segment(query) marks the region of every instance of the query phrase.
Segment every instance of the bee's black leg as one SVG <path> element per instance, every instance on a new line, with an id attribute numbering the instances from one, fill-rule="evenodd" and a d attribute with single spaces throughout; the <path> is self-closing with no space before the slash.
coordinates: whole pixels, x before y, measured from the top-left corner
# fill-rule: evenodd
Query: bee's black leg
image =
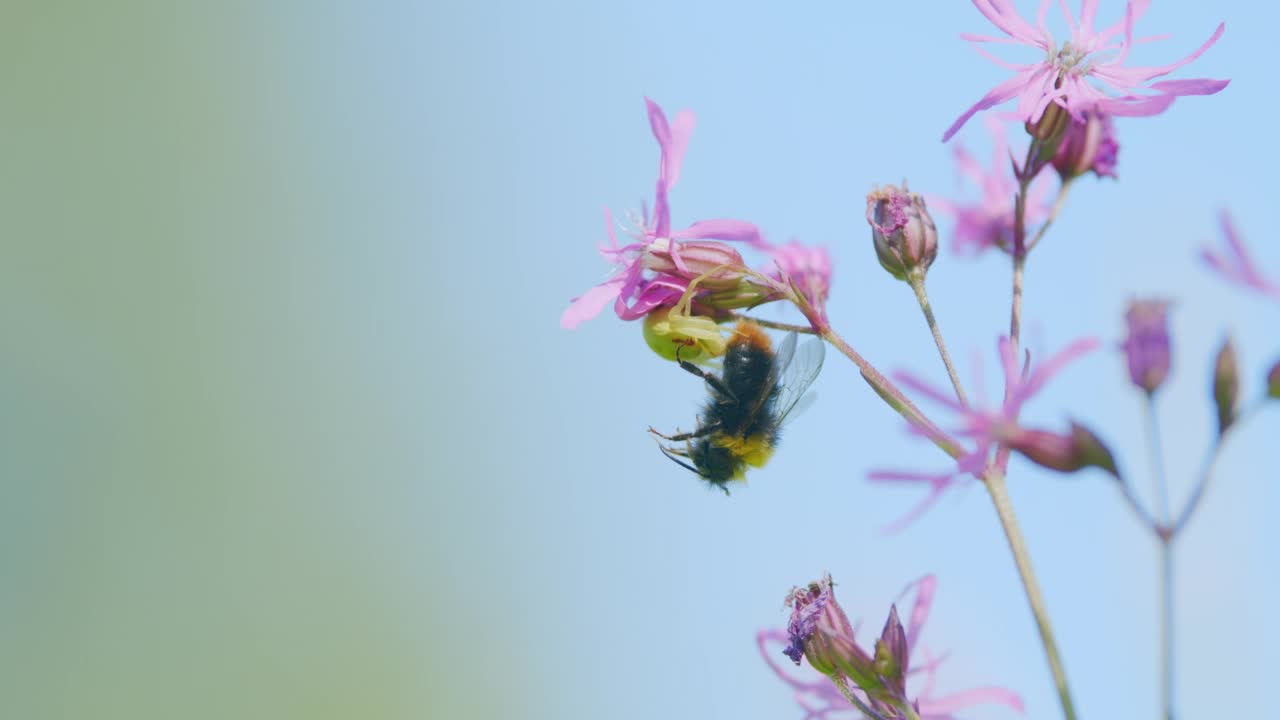
<path id="1" fill-rule="evenodd" d="M 726 396 L 735 402 L 738 402 L 737 398 L 728 388 L 719 377 L 706 372 L 693 363 L 679 358 L 680 348 L 678 347 L 676 351 L 676 359 L 680 367 L 690 373 L 702 379 L 709 385 L 718 392 Z"/>
<path id="2" fill-rule="evenodd" d="M 676 434 L 672 436 L 665 435 L 650 427 L 649 432 L 663 439 L 674 442 L 678 442 L 707 436 L 719 429 L 719 423 L 705 425 L 693 432 Z"/>
<path id="3" fill-rule="evenodd" d="M 673 452 L 659 444 L 660 449 L 666 457 L 681 466 L 701 476 L 702 474 L 697 468 L 677 458 Z"/>

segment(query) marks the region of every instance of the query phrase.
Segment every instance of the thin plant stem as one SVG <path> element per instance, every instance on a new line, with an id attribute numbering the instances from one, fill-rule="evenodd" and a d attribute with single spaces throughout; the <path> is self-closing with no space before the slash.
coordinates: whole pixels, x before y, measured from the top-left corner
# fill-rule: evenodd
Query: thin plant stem
<path id="1" fill-rule="evenodd" d="M 872 720 L 889 720 L 871 708 L 853 693 L 844 680 L 836 678 L 832 678 L 833 682 L 845 698 L 855 707 L 868 718 Z"/>
<path id="2" fill-rule="evenodd" d="M 1008 495 L 1005 475 L 997 468 L 991 468 L 986 475 L 984 483 L 991 497 L 1017 567 L 1030 608 L 1036 621 L 1050 671 L 1055 684 L 1066 720 L 1076 720 L 1076 715 L 1060 653 L 1054 635 L 1045 603 L 1032 566 L 1029 554 Z"/>
<path id="3" fill-rule="evenodd" d="M 1035 234 L 1026 245 L 1026 249 L 1028 252 L 1036 247 L 1065 205 L 1066 199 L 1074 178 L 1062 182 L 1058 190 L 1053 204 L 1048 215 Z"/>
<path id="4" fill-rule="evenodd" d="M 1116 479 L 1123 497 L 1140 522 L 1155 535 L 1159 535 L 1164 529 L 1162 525 L 1140 502 L 1126 479 L 1122 476 Z"/>
<path id="5" fill-rule="evenodd" d="M 952 458 L 959 458 L 964 453 L 958 442 L 949 436 L 928 419 L 894 383 L 882 374 L 864 358 L 834 330 L 826 316 L 807 302 L 801 294 L 793 290 L 789 298 L 808 320 L 817 334 L 847 357 L 859 368 L 861 375 L 881 399 Z"/>
<path id="6" fill-rule="evenodd" d="M 754 323 L 762 327 L 778 330 L 794 332 L 802 334 L 816 335 L 820 334 L 810 326 L 771 321 L 738 313 L 731 313 L 731 317 L 741 320 L 746 320 Z"/>
<path id="7" fill-rule="evenodd" d="M 1148 449 L 1151 457 L 1153 472 L 1153 482 L 1159 505 L 1160 521 L 1166 524 L 1171 520 L 1171 514 L 1165 470 L 1154 393 L 1146 393 L 1145 412 L 1147 429 Z"/>
<path id="8" fill-rule="evenodd" d="M 1174 663 L 1174 561 L 1172 538 L 1162 535 L 1160 547 L 1162 600 L 1161 661 L 1162 720 L 1173 720 L 1174 685 L 1173 681 Z"/>
<path id="9" fill-rule="evenodd" d="M 936 320 L 927 296 L 924 273 L 914 271 L 908 274 L 908 282 L 912 288 L 932 334 L 938 351 L 947 371 L 959 402 L 964 406 L 968 406 L 967 398 L 946 346 L 939 326 Z"/>
<path id="10" fill-rule="evenodd" d="M 1014 258 L 1013 265 L 1012 296 L 1010 319 L 1010 337 L 1015 357 L 1019 349 L 1021 324 L 1023 291 L 1026 259 L 1025 254 Z"/>
<path id="11" fill-rule="evenodd" d="M 1048 665 L 1057 689 L 1065 720 L 1077 720 L 1061 655 L 1053 633 L 1047 609 L 1032 566 L 1029 553 L 1020 529 L 1008 494 L 1005 474 L 1009 453 L 1008 445 L 1002 444 L 997 449 L 995 464 L 982 477 L 990 495 L 1018 570 L 1029 606 L 1036 621 Z M 1014 245 L 1012 249 L 1012 294 L 1010 316 L 1010 340 L 1014 353 L 1018 352 L 1020 341 L 1022 299 L 1027 250 L 1025 221 L 1027 192 L 1033 176 L 1020 177 L 1018 194 L 1015 198 Z M 1030 167 L 1037 145 L 1033 143 L 1023 168 Z M 1011 388 L 1006 388 L 1006 403 Z M 1042 231 L 1036 237 L 1037 242 L 1043 235 Z"/>
<path id="12" fill-rule="evenodd" d="M 1173 583 L 1175 558 L 1173 552 L 1172 537 L 1167 531 L 1171 516 L 1166 475 L 1154 393 L 1148 392 L 1146 396 L 1145 410 L 1149 452 L 1151 456 L 1153 481 L 1160 509 L 1160 530 L 1155 533 L 1160 543 L 1159 564 L 1161 607 L 1161 683 L 1162 719 L 1173 720 L 1173 679 L 1175 596 Z"/>
<path id="13" fill-rule="evenodd" d="M 1172 538 L 1180 534 L 1199 508 L 1225 441 L 1231 431 L 1242 424 L 1265 404 L 1265 397 L 1240 411 L 1231 425 L 1217 436 L 1206 457 L 1196 485 L 1186 504 L 1176 519 L 1166 531 Z"/>

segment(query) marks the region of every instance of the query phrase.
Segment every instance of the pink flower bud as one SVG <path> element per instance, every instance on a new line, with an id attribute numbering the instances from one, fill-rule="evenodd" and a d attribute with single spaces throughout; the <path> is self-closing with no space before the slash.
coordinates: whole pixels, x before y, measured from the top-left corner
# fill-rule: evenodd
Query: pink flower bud
<path id="1" fill-rule="evenodd" d="M 1118 477 L 1118 471 L 1112 453 L 1093 432 L 1080 425 L 1073 423 L 1069 434 L 1061 435 L 1044 431 L 1019 428 L 1005 437 L 1007 445 L 1040 466 L 1066 473 L 1073 473 L 1087 467 L 1098 467 Z"/>
<path id="2" fill-rule="evenodd" d="M 868 193 L 866 217 L 872 228 L 872 238 L 879 262 L 895 278 L 906 281 L 909 274 L 924 274 L 937 256 L 937 230 L 922 197 L 908 191 L 905 182 L 902 187 L 888 185 Z"/>
<path id="3" fill-rule="evenodd" d="M 1112 118 L 1092 111 L 1086 114 L 1083 120 L 1073 118 L 1052 160 L 1054 167 L 1064 181 L 1093 171 L 1097 177 L 1117 177 L 1115 170 L 1119 148 L 1115 137 Z"/>
<path id="4" fill-rule="evenodd" d="M 1148 393 L 1153 393 L 1165 380 L 1170 369 L 1171 359 L 1171 346 L 1167 317 L 1169 302 L 1161 300 L 1132 300 L 1125 316 L 1128 334 L 1121 348 L 1125 351 L 1131 382 Z"/>
<path id="5" fill-rule="evenodd" d="M 1219 433 L 1225 432 L 1235 420 L 1239 389 L 1237 362 L 1232 342 L 1228 338 L 1223 344 L 1216 357 L 1213 384 L 1213 393 L 1219 421 Z"/>

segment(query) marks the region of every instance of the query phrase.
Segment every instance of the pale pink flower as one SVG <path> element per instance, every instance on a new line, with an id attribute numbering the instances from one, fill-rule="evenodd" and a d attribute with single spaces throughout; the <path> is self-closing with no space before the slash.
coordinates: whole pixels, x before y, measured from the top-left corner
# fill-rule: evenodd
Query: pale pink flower
<path id="1" fill-rule="evenodd" d="M 1250 255 L 1248 249 L 1236 231 L 1230 215 L 1224 211 L 1220 216 L 1222 231 L 1226 244 L 1225 251 L 1220 251 L 1207 247 L 1201 249 L 1201 259 L 1230 282 L 1280 301 L 1280 282 L 1269 279 L 1263 275 Z"/>
<path id="2" fill-rule="evenodd" d="M 757 226 L 744 221 L 728 219 L 699 221 L 682 230 L 671 231 L 668 193 L 678 181 L 686 147 L 695 124 L 695 115 L 689 110 L 681 110 L 670 124 L 658 104 L 645 98 L 651 128 L 660 148 L 660 161 L 652 220 L 643 212 L 636 234 L 636 242 L 621 246 L 617 243 L 611 214 L 606 210 L 606 224 L 610 245 L 599 249 L 600 254 L 619 268 L 615 274 L 572 301 L 561 317 L 561 328 L 573 328 L 596 315 L 612 301 L 618 316 L 625 321 L 639 319 L 658 307 L 674 305 L 697 273 L 685 263 L 680 252 L 684 240 L 730 240 L 756 243 L 761 240 Z M 736 256 L 736 252 L 729 248 L 716 252 L 713 245 L 702 243 L 699 249 L 703 253 L 725 257 Z M 654 272 L 655 267 L 671 272 Z"/>
<path id="3" fill-rule="evenodd" d="M 943 141 L 949 140 L 974 114 L 1017 98 L 1016 115 L 1026 122 L 1036 123 L 1051 103 L 1061 106 L 1078 119 L 1091 110 L 1114 116 L 1151 116 L 1165 111 L 1178 96 L 1215 94 L 1227 86 L 1228 80 L 1197 79 L 1153 81 L 1193 61 L 1218 40 L 1225 27 L 1221 23 L 1208 40 L 1192 54 L 1178 61 L 1161 66 L 1123 67 L 1134 44 L 1158 38 L 1133 38 L 1133 27 L 1149 7 L 1151 0 L 1129 0 L 1123 20 L 1099 32 L 1094 29 L 1098 0 L 1082 0 L 1079 23 L 1072 17 L 1065 0 L 1059 1 L 1070 30 L 1070 39 L 1059 45 L 1045 26 L 1050 0 L 1041 1 L 1034 27 L 1019 15 L 1012 0 L 972 0 L 976 8 L 1007 37 L 961 34 L 986 57 L 1016 74 L 998 85 L 964 113 L 944 132 Z M 1044 53 L 1041 61 L 1022 65 L 1008 63 L 986 52 L 978 43 L 1020 44 L 1033 47 Z"/>
<path id="4" fill-rule="evenodd" d="M 938 196 L 930 196 L 928 201 L 941 211 L 955 218 L 952 251 L 962 255 L 976 255 L 994 246 L 1007 252 L 1013 250 L 1015 221 L 1015 197 L 1018 191 L 1018 182 L 1013 173 L 1010 151 L 1003 125 L 994 116 L 985 122 L 994 140 L 991 167 L 984 167 L 958 143 L 952 147 L 960 177 L 977 187 L 981 194 L 977 201 L 957 201 Z M 1028 231 L 1047 218 L 1050 208 L 1047 202 L 1049 175 L 1042 175 L 1032 182 L 1024 215 L 1024 222 Z"/>
<path id="5" fill-rule="evenodd" d="M 933 473 L 905 471 L 876 471 L 868 474 L 870 480 L 880 482 L 901 482 L 928 485 L 928 495 L 912 510 L 885 529 L 891 533 L 911 523 L 936 502 L 947 489 L 968 477 L 979 477 L 988 467 L 993 449 L 998 443 L 1019 436 L 1018 417 L 1024 404 L 1040 391 L 1049 380 L 1073 360 L 1098 347 L 1098 341 L 1093 338 L 1078 340 L 1034 368 L 1029 364 L 1020 368 L 1012 345 L 1006 336 L 998 340 L 998 351 L 1005 383 L 1005 399 L 999 407 L 989 408 L 962 405 L 949 389 L 937 388 L 908 373 L 895 373 L 895 378 L 904 386 L 918 392 L 955 413 L 958 421 L 953 436 L 971 441 L 973 445 L 958 458 L 952 468 Z M 909 426 L 913 434 L 922 434 L 919 429 Z"/>
<path id="6" fill-rule="evenodd" d="M 902 600 L 910 592 L 915 591 L 914 603 L 906 624 L 906 654 L 914 659 L 907 666 L 908 693 L 912 696 L 922 720 L 956 720 L 954 713 L 975 705 L 1003 705 L 1018 712 L 1024 712 L 1023 702 L 1016 693 L 1001 687 L 981 687 L 941 696 L 935 695 L 936 674 L 946 656 L 936 656 L 918 641 L 928 617 L 937 583 L 933 576 L 926 576 L 904 590 Z M 781 630 L 765 630 L 757 633 L 757 644 L 763 659 L 777 675 L 793 689 L 795 700 L 804 711 L 804 720 L 860 719 L 865 717 L 844 697 L 829 678 L 812 669 L 797 670 L 788 663 L 779 663 L 775 658 L 794 646 L 792 634 Z M 849 630 L 850 642 L 858 627 L 847 627 L 847 620 L 844 626 Z M 864 692 L 854 689 L 855 693 L 865 702 L 869 700 Z"/>
<path id="7" fill-rule="evenodd" d="M 833 272 L 830 258 L 826 248 L 822 246 L 806 246 L 794 240 L 782 245 L 764 245 L 760 247 L 768 252 L 774 267 L 765 270 L 766 274 L 784 283 L 790 282 L 811 306 L 815 308 L 821 317 L 825 317 L 825 305 L 829 296 Z"/>

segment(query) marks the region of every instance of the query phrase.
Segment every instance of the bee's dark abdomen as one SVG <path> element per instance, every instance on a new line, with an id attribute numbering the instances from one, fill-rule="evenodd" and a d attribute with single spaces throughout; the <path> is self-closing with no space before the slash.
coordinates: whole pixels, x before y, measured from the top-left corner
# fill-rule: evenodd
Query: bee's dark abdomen
<path id="1" fill-rule="evenodd" d="M 725 384 L 733 394 L 732 398 L 713 392 L 713 397 L 703 415 L 717 419 L 726 435 L 748 436 L 761 433 L 772 434 L 773 406 L 777 393 L 776 387 L 771 389 L 768 397 L 761 399 L 761 392 L 770 379 L 774 363 L 774 356 L 769 350 L 745 343 L 730 344 L 725 356 L 723 378 Z"/>
<path id="2" fill-rule="evenodd" d="M 758 397 L 760 390 L 767 381 L 774 364 L 774 355 L 767 350 L 744 343 L 730 344 L 725 356 L 723 377 L 727 386 L 744 404 Z"/>

